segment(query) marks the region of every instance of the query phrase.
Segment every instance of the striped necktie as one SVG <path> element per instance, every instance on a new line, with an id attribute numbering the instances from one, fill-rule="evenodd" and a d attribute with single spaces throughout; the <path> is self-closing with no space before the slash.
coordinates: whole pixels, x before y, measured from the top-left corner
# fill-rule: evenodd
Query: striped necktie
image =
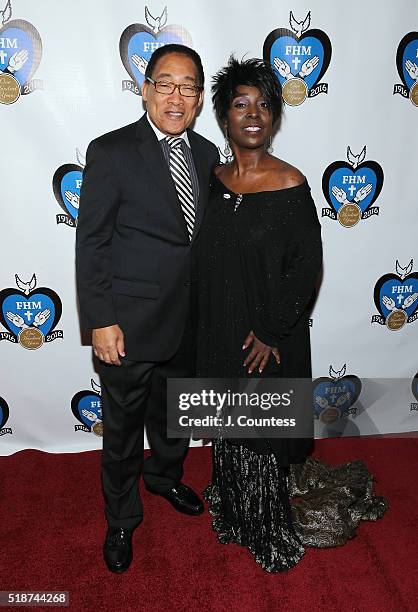
<path id="1" fill-rule="evenodd" d="M 187 227 L 189 238 L 191 241 L 193 233 L 195 218 L 195 212 L 193 191 L 190 173 L 186 158 L 181 147 L 182 139 L 177 137 L 165 137 L 170 147 L 169 162 L 170 169 Z"/>

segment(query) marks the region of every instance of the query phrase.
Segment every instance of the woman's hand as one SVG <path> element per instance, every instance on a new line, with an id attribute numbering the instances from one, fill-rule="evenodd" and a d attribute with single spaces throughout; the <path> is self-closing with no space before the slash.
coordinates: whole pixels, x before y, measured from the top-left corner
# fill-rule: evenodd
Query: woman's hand
<path id="1" fill-rule="evenodd" d="M 258 367 L 260 374 L 263 371 L 268 361 L 270 354 L 272 353 L 276 360 L 277 364 L 280 364 L 280 356 L 277 347 L 272 347 L 263 343 L 257 338 L 252 330 L 251 330 L 246 339 L 242 348 L 245 350 L 253 343 L 252 349 L 246 358 L 243 365 L 245 366 L 249 365 L 248 373 L 250 374 Z"/>

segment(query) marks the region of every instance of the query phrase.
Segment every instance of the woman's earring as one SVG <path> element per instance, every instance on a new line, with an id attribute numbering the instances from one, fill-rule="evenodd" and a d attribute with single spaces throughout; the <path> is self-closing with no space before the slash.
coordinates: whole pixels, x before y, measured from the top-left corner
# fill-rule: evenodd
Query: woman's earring
<path id="1" fill-rule="evenodd" d="M 225 135 L 224 133 L 225 140 L 225 144 L 223 153 L 225 158 L 229 158 L 232 154 L 231 148 L 229 143 L 227 130 L 225 130 Z"/>
<path id="2" fill-rule="evenodd" d="M 273 146 L 272 145 L 272 136 L 270 136 L 269 143 L 267 148 L 267 152 L 270 154 L 272 154 L 274 150 Z"/>

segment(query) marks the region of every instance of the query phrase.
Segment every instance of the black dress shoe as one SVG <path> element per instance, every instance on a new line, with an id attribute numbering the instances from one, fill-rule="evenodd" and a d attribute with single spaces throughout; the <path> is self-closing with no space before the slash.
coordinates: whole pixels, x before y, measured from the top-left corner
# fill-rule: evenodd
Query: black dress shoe
<path id="1" fill-rule="evenodd" d="M 133 555 L 132 552 L 132 531 L 125 528 L 113 527 L 109 526 L 106 536 L 103 550 L 104 554 L 104 558 L 107 566 L 110 571 L 118 573 L 122 573 L 128 569 L 131 563 Z"/>
<path id="2" fill-rule="evenodd" d="M 179 483 L 167 491 L 161 493 L 147 487 L 145 488 L 151 493 L 162 496 L 169 501 L 174 508 L 178 511 L 188 515 L 199 515 L 203 513 L 204 509 L 203 503 L 196 493 L 192 489 L 181 483 Z"/>

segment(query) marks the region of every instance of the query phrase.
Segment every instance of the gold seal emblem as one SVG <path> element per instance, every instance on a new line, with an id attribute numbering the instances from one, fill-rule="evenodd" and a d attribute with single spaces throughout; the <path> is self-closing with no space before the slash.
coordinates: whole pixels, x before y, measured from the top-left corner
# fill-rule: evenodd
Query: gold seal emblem
<path id="1" fill-rule="evenodd" d="M 285 103 L 291 106 L 296 106 L 302 104 L 307 97 L 308 90 L 305 82 L 301 78 L 295 77 L 297 78 L 292 78 L 284 83 L 282 90 L 282 96 Z"/>
<path id="2" fill-rule="evenodd" d="M 341 413 L 339 409 L 335 407 L 330 406 L 322 411 L 320 414 L 320 419 L 323 423 L 328 424 L 332 423 L 339 419 L 341 415 Z"/>
<path id="3" fill-rule="evenodd" d="M 337 217 L 340 224 L 345 227 L 352 227 L 360 221 L 361 217 L 361 209 L 357 204 L 353 203 L 347 203 L 342 205 L 338 212 Z"/>
<path id="4" fill-rule="evenodd" d="M 20 331 L 18 338 L 19 343 L 25 348 L 30 350 L 34 350 L 40 348 L 44 342 L 44 336 L 40 330 L 34 327 L 29 327 Z"/>
<path id="5" fill-rule="evenodd" d="M 400 310 L 396 309 L 391 312 L 387 317 L 385 322 L 387 327 L 392 331 L 397 331 L 402 328 L 405 324 L 407 320 L 407 314 L 404 310 Z"/>
<path id="6" fill-rule="evenodd" d="M 98 436 L 101 437 L 103 436 L 103 423 L 102 421 L 98 421 L 93 424 L 92 429 L 93 433 Z"/>
<path id="7" fill-rule="evenodd" d="M 409 96 L 411 101 L 413 105 L 418 106 L 418 82 L 415 82 L 411 89 L 410 90 Z"/>
<path id="8" fill-rule="evenodd" d="M 0 73 L 0 103 L 8 105 L 13 103 L 17 101 L 21 94 L 21 90 L 20 85 L 18 81 L 13 75 L 6 73 Z"/>

